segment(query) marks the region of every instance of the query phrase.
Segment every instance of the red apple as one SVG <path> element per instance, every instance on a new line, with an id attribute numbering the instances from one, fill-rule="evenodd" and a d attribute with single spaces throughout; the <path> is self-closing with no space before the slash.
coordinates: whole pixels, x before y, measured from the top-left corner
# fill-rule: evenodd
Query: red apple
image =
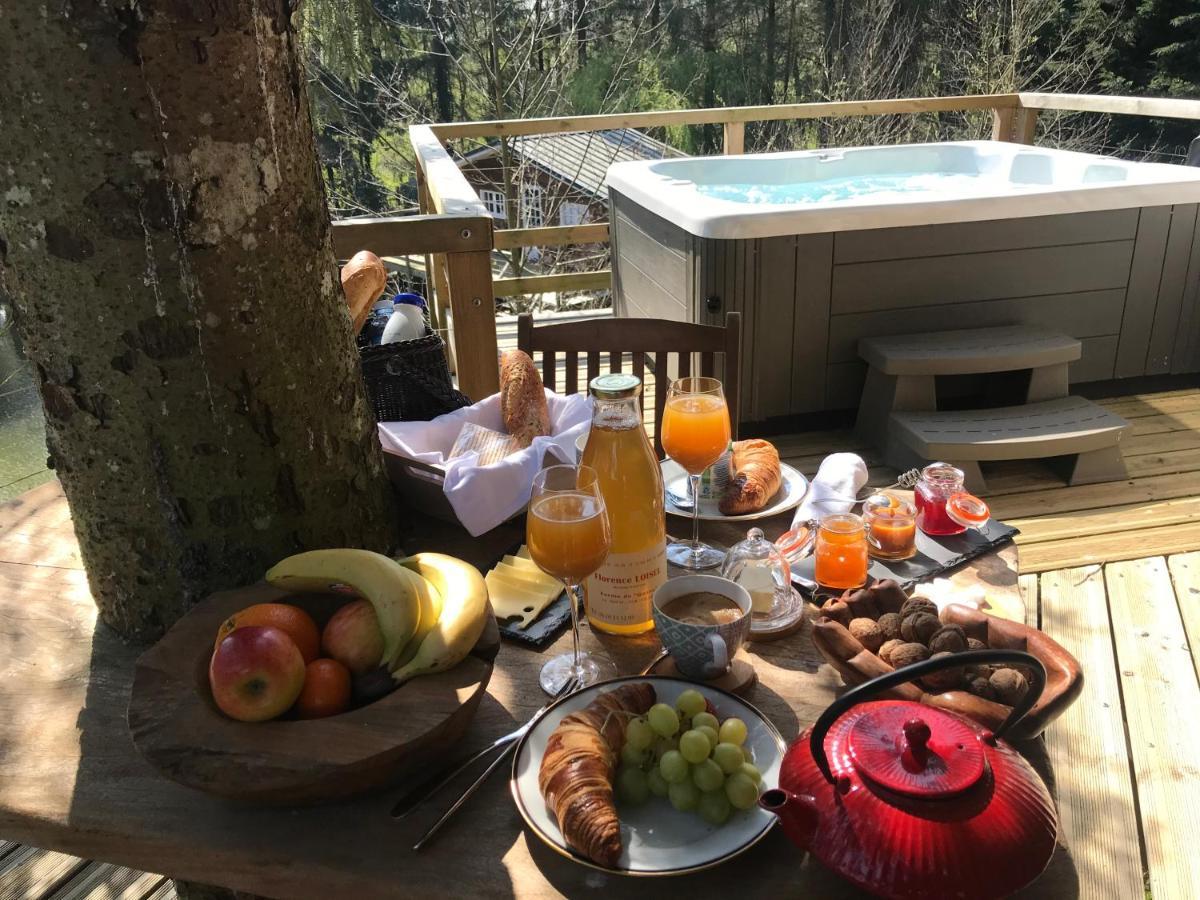
<path id="1" fill-rule="evenodd" d="M 379 666 L 383 652 L 384 640 L 374 609 L 368 601 L 359 599 L 349 603 L 339 609 L 326 625 L 322 635 L 322 647 L 325 655 L 340 662 L 355 675 L 361 675 Z"/>
<path id="2" fill-rule="evenodd" d="M 306 668 L 303 657 L 295 642 L 282 630 L 273 626 L 244 626 L 234 630 L 221 640 L 213 654 L 209 669 L 209 680 L 215 702 L 225 714 L 240 721 L 257 722 L 275 718 L 288 710 L 298 698 L 304 685 Z"/>

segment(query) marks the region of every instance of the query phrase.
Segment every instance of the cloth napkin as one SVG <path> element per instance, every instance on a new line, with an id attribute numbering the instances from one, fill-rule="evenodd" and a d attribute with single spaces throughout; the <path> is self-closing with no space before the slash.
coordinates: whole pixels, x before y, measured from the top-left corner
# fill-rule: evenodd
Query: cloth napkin
<path id="1" fill-rule="evenodd" d="M 469 422 L 496 431 L 504 431 L 498 393 L 476 403 L 426 422 L 385 422 L 378 425 L 380 440 L 384 451 L 445 469 L 443 491 L 461 523 L 475 537 L 497 526 L 522 510 L 529 501 L 534 477 L 546 462 L 574 463 L 576 458 L 576 439 L 590 428 L 592 402 L 586 395 L 561 396 L 546 389 L 552 435 L 535 437 L 530 446 L 489 465 L 477 465 L 478 454 L 473 452 L 448 460 L 447 456 L 465 423 Z"/>
<path id="2" fill-rule="evenodd" d="M 804 522 L 820 518 L 825 515 L 849 512 L 853 505 L 857 493 L 868 481 L 867 467 L 861 457 L 852 453 L 834 453 L 824 459 L 810 485 L 808 493 L 794 514 L 792 528 Z"/>

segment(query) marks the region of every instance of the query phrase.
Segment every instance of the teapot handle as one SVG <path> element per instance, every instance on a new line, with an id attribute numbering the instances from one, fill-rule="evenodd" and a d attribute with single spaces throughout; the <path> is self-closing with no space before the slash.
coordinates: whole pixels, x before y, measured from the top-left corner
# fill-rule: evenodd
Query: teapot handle
<path id="1" fill-rule="evenodd" d="M 832 703 L 818 718 L 814 724 L 810 739 L 810 751 L 818 768 L 829 783 L 835 783 L 824 746 L 824 740 L 830 728 L 851 707 L 869 699 L 884 691 L 933 672 L 975 664 L 1016 663 L 1030 668 L 1034 674 L 1027 693 L 993 734 L 998 739 L 1023 719 L 1040 698 L 1045 686 L 1046 672 L 1043 663 L 1036 657 L 1026 652 L 1015 650 L 986 649 L 966 651 L 937 659 L 929 659 L 874 678 L 848 691 Z"/>

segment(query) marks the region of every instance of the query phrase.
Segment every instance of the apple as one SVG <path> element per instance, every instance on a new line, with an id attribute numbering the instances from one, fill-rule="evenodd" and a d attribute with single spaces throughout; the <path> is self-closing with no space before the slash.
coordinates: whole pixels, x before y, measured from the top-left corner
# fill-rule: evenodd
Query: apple
<path id="1" fill-rule="evenodd" d="M 239 721 L 256 722 L 275 718 L 290 709 L 300 694 L 304 684 L 306 669 L 303 657 L 295 642 L 282 630 L 273 626 L 244 626 L 234 630 L 221 640 L 213 654 L 209 668 L 209 680 L 214 700 L 223 713 Z"/>
<path id="2" fill-rule="evenodd" d="M 325 655 L 341 663 L 355 675 L 362 675 L 380 666 L 384 645 L 384 640 L 375 611 L 369 601 L 359 599 L 346 604 L 338 610 L 326 625 L 322 635 L 322 647 Z"/>

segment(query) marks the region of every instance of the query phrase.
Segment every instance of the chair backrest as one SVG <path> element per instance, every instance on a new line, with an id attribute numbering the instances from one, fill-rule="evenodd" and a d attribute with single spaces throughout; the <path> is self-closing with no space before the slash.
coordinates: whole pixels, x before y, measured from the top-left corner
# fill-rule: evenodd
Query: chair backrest
<path id="1" fill-rule="evenodd" d="M 587 383 L 603 371 L 622 372 L 624 354 L 630 354 L 633 373 L 646 382 L 647 370 L 654 372 L 653 443 L 659 458 L 663 455 L 660 433 L 663 409 L 671 378 L 671 356 L 677 360 L 677 378 L 693 375 L 714 376 L 720 358 L 724 391 L 729 409 L 733 436 L 737 437 L 740 391 L 740 313 L 728 311 L 724 327 L 648 318 L 609 318 L 581 320 L 535 326 L 529 313 L 519 315 L 517 346 L 537 362 L 535 353 L 540 352 L 543 383 L 550 389 L 569 394 L 587 390 Z M 557 382 L 557 365 L 560 355 L 565 365 L 565 377 L 561 386 Z M 580 357 L 586 360 L 586 378 L 581 382 L 579 377 Z M 694 354 L 699 354 L 699 372 L 692 372 Z M 645 410 L 646 394 L 643 390 L 641 407 Z"/>

